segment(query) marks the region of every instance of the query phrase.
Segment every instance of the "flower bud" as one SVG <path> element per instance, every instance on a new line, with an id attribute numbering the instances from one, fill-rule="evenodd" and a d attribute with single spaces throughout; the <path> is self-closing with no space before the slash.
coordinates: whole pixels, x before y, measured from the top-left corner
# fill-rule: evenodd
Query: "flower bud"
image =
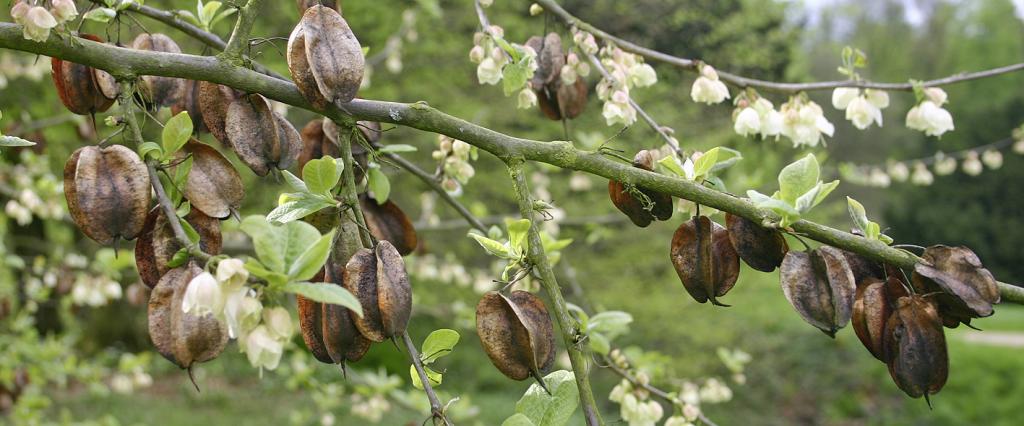
<path id="1" fill-rule="evenodd" d="M 940 106 L 944 104 L 948 101 L 948 96 L 946 92 L 942 89 L 937 87 L 933 87 L 924 89 L 924 93 L 926 98 L 937 105 Z"/>
<path id="2" fill-rule="evenodd" d="M 983 170 L 983 165 L 979 160 L 977 152 L 972 151 L 968 153 L 968 156 L 961 165 L 963 172 L 971 176 L 976 176 L 980 174 Z"/>
<path id="3" fill-rule="evenodd" d="M 262 305 L 260 301 L 251 295 L 248 289 L 243 289 L 228 295 L 225 304 L 223 314 L 228 327 L 229 337 L 236 338 L 247 334 L 258 325 L 261 317 Z"/>
<path id="4" fill-rule="evenodd" d="M 537 16 L 544 12 L 544 11 L 543 7 L 536 3 L 532 3 L 529 9 L 529 12 L 531 16 Z"/>
<path id="5" fill-rule="evenodd" d="M 469 58 L 471 62 L 479 64 L 484 58 L 485 54 L 484 48 L 480 45 L 476 45 L 470 50 L 469 54 Z"/>
<path id="6" fill-rule="evenodd" d="M 501 68 L 498 64 L 492 57 L 482 59 L 477 69 L 477 73 L 478 81 L 482 84 L 494 85 L 501 81 L 502 77 Z"/>
<path id="7" fill-rule="evenodd" d="M 23 2 L 19 1 L 14 5 L 10 11 L 10 14 L 14 22 L 18 24 L 24 25 L 24 19 L 28 12 L 31 7 L 27 4 Z"/>
<path id="8" fill-rule="evenodd" d="M 537 105 L 538 99 L 536 95 L 532 89 L 528 88 L 524 88 L 519 92 L 518 99 L 517 107 L 520 109 L 528 109 L 533 107 Z"/>
<path id="9" fill-rule="evenodd" d="M 736 117 L 734 125 L 734 131 L 741 136 L 746 136 L 757 135 L 761 129 L 761 123 L 759 115 L 753 108 L 748 107 L 742 109 Z"/>
<path id="10" fill-rule="evenodd" d="M 240 259 L 231 258 L 220 261 L 216 272 L 216 279 L 224 288 L 224 293 L 232 293 L 243 287 L 249 278 L 249 273 Z"/>
<path id="11" fill-rule="evenodd" d="M 931 185 L 934 181 L 934 176 L 929 170 L 924 163 L 919 162 L 914 165 L 914 171 L 911 177 L 911 182 L 916 185 L 923 186 Z"/>
<path id="12" fill-rule="evenodd" d="M 75 4 L 73 0 L 52 0 L 52 11 L 54 15 L 59 22 L 66 22 L 71 20 L 77 16 L 78 14 Z"/>
<path id="13" fill-rule="evenodd" d="M 996 150 L 990 149 L 985 151 L 982 155 L 982 160 L 987 167 L 994 170 L 998 169 L 1002 166 L 1003 162 L 1003 157 L 1002 153 Z"/>
<path id="14" fill-rule="evenodd" d="M 888 174 L 894 181 L 901 182 L 905 182 L 909 177 L 909 169 L 905 163 L 900 162 L 896 162 L 889 165 L 888 170 Z"/>

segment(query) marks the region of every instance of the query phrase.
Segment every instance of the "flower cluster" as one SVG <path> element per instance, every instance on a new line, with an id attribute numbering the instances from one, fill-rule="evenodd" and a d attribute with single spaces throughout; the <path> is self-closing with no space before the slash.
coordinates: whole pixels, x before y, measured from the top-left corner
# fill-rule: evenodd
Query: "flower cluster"
<path id="1" fill-rule="evenodd" d="M 188 285 L 182 304 L 182 311 L 196 315 L 212 315 L 227 325 L 229 336 L 238 340 L 241 351 L 247 354 L 248 359 L 253 366 L 263 369 L 273 370 L 278 366 L 284 347 L 294 332 L 291 316 L 285 308 L 279 307 L 265 309 L 254 291 L 245 284 L 250 276 L 240 259 L 224 259 L 217 264 L 216 276 L 206 271 L 192 279 Z"/>
<path id="2" fill-rule="evenodd" d="M 630 381 L 624 379 L 613 388 L 609 396 L 609 400 L 620 404 L 620 417 L 631 426 L 654 426 L 662 417 L 664 413 L 661 405 L 657 402 L 649 399 L 650 393 L 641 387 L 634 387 Z M 649 377 L 641 372 L 635 378 L 641 383 L 649 383 Z"/>
<path id="3" fill-rule="evenodd" d="M 23 36 L 27 39 L 39 42 L 43 42 L 47 40 L 52 29 L 73 19 L 79 14 L 73 0 L 50 0 L 51 6 L 49 10 L 42 6 L 37 4 L 36 0 L 18 0 L 10 11 L 11 16 L 15 23 L 23 25 Z"/>
<path id="4" fill-rule="evenodd" d="M 493 38 L 489 35 L 482 32 L 478 32 L 474 34 L 474 44 L 469 53 L 469 59 L 474 63 L 478 64 L 477 71 L 477 77 L 480 84 L 487 84 L 494 85 L 500 82 L 502 78 L 502 68 L 509 61 L 509 57 L 501 48 L 497 46 Z M 502 38 L 504 30 L 500 26 L 493 25 L 488 29 L 488 33 Z"/>
<path id="5" fill-rule="evenodd" d="M 586 78 L 590 73 L 590 67 L 588 63 L 581 60 L 575 52 L 570 52 L 566 57 L 566 64 L 562 66 L 560 73 L 560 77 L 563 84 L 568 85 L 576 83 L 577 79 L 581 77 Z"/>
<path id="6" fill-rule="evenodd" d="M 66 208 L 63 199 L 63 187 L 61 181 L 54 176 L 48 168 L 47 158 L 39 156 L 28 150 L 21 150 L 18 161 L 14 164 L 4 164 L 0 169 L 0 183 L 4 183 L 13 189 L 14 193 L 4 206 L 4 212 L 22 226 L 26 226 L 32 222 L 34 217 L 58 220 L 63 218 L 66 214 Z"/>
<path id="7" fill-rule="evenodd" d="M 864 130 L 874 123 L 881 127 L 883 120 L 881 110 L 889 106 L 889 95 L 883 91 L 867 89 L 863 91 L 855 88 L 836 88 L 832 96 L 832 104 L 836 109 L 845 110 L 845 117 L 859 129 Z"/>
<path id="8" fill-rule="evenodd" d="M 462 141 L 454 139 L 444 135 L 438 135 L 439 149 L 432 152 L 432 158 L 439 162 L 439 169 L 442 174 L 441 185 L 448 193 L 457 196 L 461 195 L 463 186 L 475 175 L 475 170 L 470 162 L 477 159 L 478 153 L 476 148 Z"/>
<path id="9" fill-rule="evenodd" d="M 629 126 L 636 122 L 637 112 L 630 102 L 630 89 L 651 86 L 657 82 L 657 76 L 654 69 L 648 64 L 644 63 L 642 57 L 626 52 L 615 46 L 606 46 L 600 49 L 600 61 L 609 74 L 599 82 L 596 89 L 599 99 L 605 102 L 603 107 L 602 114 L 609 126 L 619 125 Z"/>
<path id="10" fill-rule="evenodd" d="M 748 99 L 739 99 L 738 106 L 734 111 L 734 131 L 741 136 L 755 136 L 759 135 L 764 138 L 771 137 L 777 137 L 782 133 L 784 121 L 782 114 L 774 109 L 774 105 L 769 101 L 763 97 L 759 97 L 751 104 Z"/>
<path id="11" fill-rule="evenodd" d="M 691 98 L 694 102 L 705 103 L 709 105 L 721 103 L 726 99 L 731 98 L 728 89 L 723 82 L 720 81 L 718 74 L 712 66 L 705 64 L 700 64 L 700 75 L 695 81 L 691 89 Z"/>
<path id="12" fill-rule="evenodd" d="M 477 77 L 480 84 L 486 84 L 495 85 L 510 76 L 503 86 L 506 96 L 517 94 L 517 107 L 523 109 L 530 108 L 537 105 L 537 97 L 530 87 L 529 82 L 539 65 L 536 59 L 537 53 L 534 49 L 528 46 L 517 44 L 510 44 L 502 40 L 505 32 L 500 26 L 492 25 L 484 32 L 474 33 L 474 47 L 470 50 L 469 57 L 472 62 L 478 64 L 477 71 Z"/>
<path id="13" fill-rule="evenodd" d="M 953 118 L 949 112 L 941 107 L 948 102 L 948 97 L 945 91 L 940 88 L 933 87 L 924 89 L 921 102 L 910 110 L 906 117 L 906 127 L 923 132 L 929 136 L 940 136 L 946 132 L 954 130 Z"/>
<path id="14" fill-rule="evenodd" d="M 71 299 L 74 304 L 79 306 L 100 307 L 105 305 L 111 300 L 116 300 L 122 298 L 122 289 L 120 284 L 116 281 L 104 276 L 97 276 L 86 274 L 81 274 L 76 279 L 71 292 Z"/>
<path id="15" fill-rule="evenodd" d="M 814 147 L 823 140 L 823 135 L 832 136 L 834 132 L 834 125 L 824 117 L 822 108 L 802 94 L 791 98 L 788 102 L 782 105 L 780 109 L 783 119 L 781 133 L 792 141 L 795 147 L 803 145 Z"/>
<path id="16" fill-rule="evenodd" d="M 1002 167 L 1004 160 L 1003 154 L 999 149 L 991 147 L 987 148 L 982 147 L 954 154 L 936 153 L 933 157 L 907 161 L 891 162 L 885 167 L 845 164 L 840 167 L 840 171 L 846 180 L 860 185 L 884 188 L 889 186 L 894 182 L 908 182 L 914 185 L 927 186 L 934 183 L 935 175 L 944 176 L 952 174 L 959 168 L 965 174 L 971 176 L 980 175 L 985 169 L 996 170 Z M 1024 155 L 1024 144 L 1021 150 L 1016 149 L 1016 144 L 1013 152 Z"/>

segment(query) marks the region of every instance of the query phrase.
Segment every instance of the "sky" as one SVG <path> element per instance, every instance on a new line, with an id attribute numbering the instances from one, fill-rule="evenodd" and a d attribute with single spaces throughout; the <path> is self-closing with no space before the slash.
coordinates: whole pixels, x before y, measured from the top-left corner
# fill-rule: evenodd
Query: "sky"
<path id="1" fill-rule="evenodd" d="M 816 12 L 828 7 L 838 1 L 836 0 L 796 0 L 795 2 L 804 4 L 812 11 L 812 15 L 816 15 Z M 923 19 L 918 10 L 915 6 L 915 2 L 911 0 L 902 0 L 906 6 L 908 22 L 916 24 Z M 1016 7 L 1018 17 L 1024 20 L 1024 0 L 1011 0 Z M 978 0 L 959 0 L 962 1 L 980 1 Z"/>

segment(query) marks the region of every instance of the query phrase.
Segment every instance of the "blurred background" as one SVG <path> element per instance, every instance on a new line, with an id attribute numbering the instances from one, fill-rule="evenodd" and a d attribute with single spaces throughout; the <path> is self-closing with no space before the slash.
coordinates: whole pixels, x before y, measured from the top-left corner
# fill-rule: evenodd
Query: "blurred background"
<path id="1" fill-rule="evenodd" d="M 0 150 L 0 383 L 9 388 L 26 373 L 29 381 L 0 423 L 131 424 L 420 424 L 424 396 L 409 385 L 407 356 L 390 344 L 377 344 L 363 361 L 351 366 L 348 382 L 334 367 L 316 363 L 297 336 L 277 371 L 257 372 L 232 343 L 221 357 L 196 369 L 202 392 L 196 393 L 185 374 L 153 352 L 146 330 L 146 294 L 138 284 L 129 243 L 118 252 L 85 239 L 68 219 L 59 177 L 69 153 L 112 132 L 98 116 L 99 137 L 88 118 L 70 115 L 60 104 L 49 77 L 49 59 L 0 50 L 0 130 L 39 142 L 35 148 Z M 534 192 L 556 204 L 558 237 L 572 239 L 559 270 L 563 284 L 575 279 L 586 295 L 566 289 L 569 301 L 596 311 L 621 310 L 634 316 L 628 332 L 613 340 L 658 386 L 669 391 L 717 377 L 731 389 L 730 398 L 700 407 L 719 425 L 1019 424 L 1016 401 L 1024 400 L 1024 307 L 999 305 L 994 316 L 973 323 L 985 333 L 964 328 L 947 330 L 951 378 L 930 409 L 924 401 L 907 398 L 847 328 L 833 341 L 802 321 L 779 292 L 778 276 L 744 268 L 735 289 L 723 299 L 731 309 L 696 304 L 681 287 L 667 256 L 671 234 L 686 215 L 642 229 L 634 227 L 607 201 L 606 180 L 530 164 Z M 915 101 L 911 93 L 892 93 L 883 126 L 858 131 L 830 103 L 830 92 L 811 93 L 837 128 L 825 147 L 795 149 L 786 141 L 744 139 L 733 132 L 730 105 L 702 106 L 688 99 L 695 75 L 654 62 L 659 84 L 631 93 L 659 123 L 672 127 L 686 151 L 722 146 L 740 150 L 745 158 L 722 176 L 732 193 L 775 191 L 778 169 L 811 151 L 817 155 L 825 174 L 845 181 L 810 218 L 840 229 L 851 227 L 843 197 L 860 199 L 889 236 L 902 243 L 969 245 L 1001 282 L 1024 283 L 1019 244 L 1024 238 L 1024 156 L 1004 144 L 1000 164 L 987 160 L 980 174 L 965 174 L 960 166 L 926 186 L 900 180 L 891 163 L 962 151 L 1006 139 L 1024 122 L 1024 72 L 946 87 L 956 130 L 934 139 L 904 127 L 904 115 Z M 1010 0 L 824 0 L 786 1 L 734 0 L 564 0 L 560 4 L 585 20 L 623 38 L 682 57 L 703 59 L 720 69 L 762 79 L 798 82 L 839 79 L 840 49 L 849 45 L 865 51 L 869 61 L 863 77 L 880 81 L 924 80 L 1024 61 L 1024 5 Z M 514 136 L 543 140 L 564 139 L 564 131 L 582 148 L 592 149 L 604 141 L 628 154 L 662 145 L 658 136 L 640 123 L 623 132 L 605 125 L 593 96 L 583 116 L 564 127 L 532 110 L 521 110 L 495 86 L 480 86 L 468 55 L 478 23 L 470 0 L 347 0 L 343 13 L 375 65 L 361 97 L 406 102 L 426 101 L 445 112 Z M 475 304 L 500 271 L 466 234 L 468 227 L 419 180 L 389 166 L 393 199 L 417 222 L 422 249 L 409 259 L 416 302 L 410 334 L 418 341 L 437 328 L 456 328 L 463 336 L 453 354 L 437 362 L 446 375 L 440 389 L 460 424 L 496 425 L 510 415 L 529 382 L 509 382 L 488 363 L 473 329 Z M 506 171 L 497 160 L 482 152 L 459 199 L 490 225 L 518 215 Z M 252 49 L 255 59 L 286 75 L 283 49 L 298 16 L 292 1 L 275 1 L 259 18 L 254 36 L 267 38 Z M 553 31 L 568 39 L 568 30 L 556 20 L 528 16 L 528 2 L 496 0 L 487 13 L 512 42 Z M 144 16 L 106 25 L 89 22 L 82 29 L 125 44 L 142 31 L 168 33 L 189 54 L 212 54 L 200 44 Z M 285 186 L 239 167 L 248 185 L 242 215 L 268 213 Z M 387 131 L 381 143 L 410 144 L 419 150 L 406 156 L 428 171 L 436 169 L 437 136 L 401 128 Z M 607 394 L 621 379 L 605 368 L 591 371 L 599 404 L 611 424 L 623 424 Z M 227 252 L 243 257 L 247 243 L 233 219 L 224 223 Z M 752 358 L 740 375 L 721 361 L 718 348 L 740 349 Z M 858 186 L 839 172 L 846 163 L 885 174 Z M 195 10 L 192 0 L 151 0 L 145 4 L 163 9 Z M 287 117 L 299 129 L 314 115 L 293 108 Z M 226 39 L 234 20 L 230 17 L 212 29 Z M 763 91 L 777 106 L 787 99 Z"/>

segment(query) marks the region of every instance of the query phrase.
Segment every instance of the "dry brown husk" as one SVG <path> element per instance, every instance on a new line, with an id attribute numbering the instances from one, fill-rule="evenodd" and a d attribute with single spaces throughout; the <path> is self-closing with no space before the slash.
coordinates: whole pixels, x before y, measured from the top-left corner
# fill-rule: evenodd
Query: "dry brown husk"
<path id="1" fill-rule="evenodd" d="M 142 282 L 151 289 L 155 287 L 162 276 L 169 270 L 167 266 L 175 254 L 182 248 L 160 206 L 156 206 L 148 214 L 142 231 L 139 235 L 135 247 L 135 257 L 137 269 Z M 200 210 L 192 209 L 185 219 L 200 236 L 199 246 L 202 251 L 211 255 L 219 255 L 222 245 L 222 238 L 219 221 L 204 214 Z"/>
<path id="2" fill-rule="evenodd" d="M 184 80 L 182 86 L 180 95 L 175 103 L 171 105 L 172 114 L 176 115 L 183 111 L 188 113 L 193 123 L 193 128 L 196 133 L 200 133 L 209 131 L 206 127 L 200 106 L 200 82 L 193 80 Z"/>
<path id="3" fill-rule="evenodd" d="M 514 380 L 524 380 L 530 376 L 543 383 L 542 375 L 549 370 L 553 364 L 555 350 L 553 325 L 544 304 L 537 296 L 525 291 L 513 291 L 508 297 L 496 291 L 485 294 L 476 307 L 476 321 L 477 333 L 484 349 L 494 366 L 505 375 Z"/>
<path id="4" fill-rule="evenodd" d="M 353 255 L 345 266 L 344 285 L 359 301 L 363 309 L 363 317 L 351 316 L 361 334 L 369 340 L 376 342 L 400 336 L 405 332 L 411 312 L 411 290 L 403 259 L 395 247 L 389 241 L 380 241 L 375 250 L 361 249 Z"/>
<path id="5" fill-rule="evenodd" d="M 182 369 L 190 369 L 194 364 L 212 360 L 222 352 L 228 342 L 228 331 L 211 313 L 201 316 L 183 312 L 182 307 L 183 297 L 188 285 L 193 278 L 203 272 L 196 264 L 190 263 L 181 267 L 170 270 L 163 276 L 151 293 L 148 310 L 149 334 L 158 352 L 167 359 Z"/>
<path id="6" fill-rule="evenodd" d="M 764 227 L 745 218 L 727 212 L 726 217 L 726 225 L 729 232 L 730 241 L 741 259 L 754 269 L 763 272 L 771 272 L 780 266 L 789 249 L 786 241 L 780 232 Z"/>
<path id="7" fill-rule="evenodd" d="M 283 116 L 271 110 L 270 105 L 265 98 L 258 94 L 250 94 L 235 100 L 228 108 L 225 120 L 225 131 L 232 148 L 241 160 L 255 173 L 260 176 L 265 176 L 273 169 L 287 169 L 295 164 L 302 148 L 301 136 Z"/>
<path id="8" fill-rule="evenodd" d="M 112 97 L 106 96 L 99 85 L 98 78 L 107 81 L 110 75 L 102 71 L 87 66 L 66 61 L 52 57 L 51 62 L 52 78 L 61 101 L 69 111 L 81 115 L 92 115 L 96 113 L 106 111 L 112 104 L 116 94 Z M 100 37 L 89 34 L 81 34 L 81 38 L 102 43 L 103 41 Z"/>
<path id="9" fill-rule="evenodd" d="M 927 248 L 922 256 L 925 263 L 918 263 L 915 267 L 912 276 L 912 282 L 918 294 L 940 293 L 935 296 L 939 312 L 946 326 L 954 328 L 961 323 L 970 324 L 971 319 L 991 316 L 994 312 L 993 305 L 999 303 L 1000 296 L 997 282 L 991 272 L 984 268 L 980 260 L 972 250 L 964 246 L 956 247 L 936 245 Z"/>
<path id="10" fill-rule="evenodd" d="M 366 224 L 371 234 L 379 240 L 386 240 L 393 244 L 399 253 L 403 256 L 413 253 L 418 245 L 418 238 L 417 233 L 411 221 L 405 213 L 391 199 L 380 205 L 377 200 L 367 194 L 361 194 L 360 199 L 360 205 L 363 211 Z"/>
<path id="11" fill-rule="evenodd" d="M 883 342 L 885 337 L 886 322 L 898 306 L 897 300 L 908 295 L 903 284 L 897 276 L 891 276 L 885 281 L 874 278 L 869 278 L 857 286 L 856 297 L 852 311 L 851 323 L 859 339 L 872 355 L 881 361 L 885 362 Z"/>
<path id="12" fill-rule="evenodd" d="M 354 98 L 362 81 L 365 65 L 365 61 L 360 44 L 345 20 L 337 10 L 319 5 L 315 5 L 306 9 L 300 21 L 289 37 L 287 58 L 290 72 L 300 92 L 314 106 L 322 107 L 328 103 L 346 103 Z"/>
<path id="13" fill-rule="evenodd" d="M 197 209 L 208 216 L 220 219 L 224 219 L 238 211 L 245 194 L 245 190 L 238 172 L 226 157 L 214 148 L 193 139 L 184 145 L 184 152 L 192 156 L 192 166 L 183 192 L 186 199 L 190 202 L 193 209 Z"/>
<path id="14" fill-rule="evenodd" d="M 102 244 L 111 244 L 117 239 L 130 240 L 135 238 L 142 230 L 149 208 L 151 186 L 147 167 L 133 150 L 119 145 L 112 145 L 105 148 L 89 146 L 76 150 L 66 163 L 64 171 L 64 185 L 65 195 L 72 218 L 85 235 Z"/>
<path id="15" fill-rule="evenodd" d="M 913 398 L 924 397 L 928 399 L 929 395 L 939 392 L 946 382 L 948 375 L 948 356 L 942 321 L 933 301 L 924 296 L 912 295 L 898 299 L 897 307 L 886 323 L 885 338 L 883 342 L 884 357 L 887 362 L 891 376 L 898 387 Z"/>
<path id="16" fill-rule="evenodd" d="M 204 125 L 209 132 L 220 142 L 226 146 L 231 146 L 225 127 L 228 108 L 234 101 L 244 96 L 244 94 L 229 87 L 201 80 L 198 84 L 198 103 Z"/>
<path id="17" fill-rule="evenodd" d="M 138 85 L 138 89 L 143 98 L 156 107 L 169 106 L 178 102 L 182 95 L 185 88 L 184 80 L 178 78 L 154 76 L 141 76 L 141 84 Z M 132 49 L 168 53 L 181 53 L 180 47 L 169 36 L 159 33 L 140 33 L 131 44 Z"/>
<path id="18" fill-rule="evenodd" d="M 806 252 L 791 251 L 787 254 L 780 268 L 780 278 L 784 294 L 796 311 L 804 320 L 832 337 L 851 320 L 856 288 L 853 275 L 845 258 L 840 250 L 829 246 L 823 246 Z"/>
<path id="19" fill-rule="evenodd" d="M 712 221 L 706 216 L 697 216 L 681 225 L 674 233 L 671 245 L 671 259 L 681 282 L 692 297 L 701 304 L 710 300 L 713 305 L 726 306 L 716 299 L 725 295 L 737 282 L 739 271 L 739 257 L 729 239 L 728 230 Z"/>
<path id="20" fill-rule="evenodd" d="M 640 227 L 645 227 L 655 220 L 667 220 L 671 218 L 674 208 L 671 196 L 647 189 L 637 188 L 637 191 L 648 199 L 650 209 L 645 208 L 645 203 L 628 191 L 626 185 L 614 180 L 610 180 L 608 188 L 610 198 L 614 206 L 625 214 L 634 224 Z M 641 150 L 635 156 L 633 162 L 634 167 L 649 171 L 653 170 L 654 162 L 654 152 L 647 150 Z"/>

